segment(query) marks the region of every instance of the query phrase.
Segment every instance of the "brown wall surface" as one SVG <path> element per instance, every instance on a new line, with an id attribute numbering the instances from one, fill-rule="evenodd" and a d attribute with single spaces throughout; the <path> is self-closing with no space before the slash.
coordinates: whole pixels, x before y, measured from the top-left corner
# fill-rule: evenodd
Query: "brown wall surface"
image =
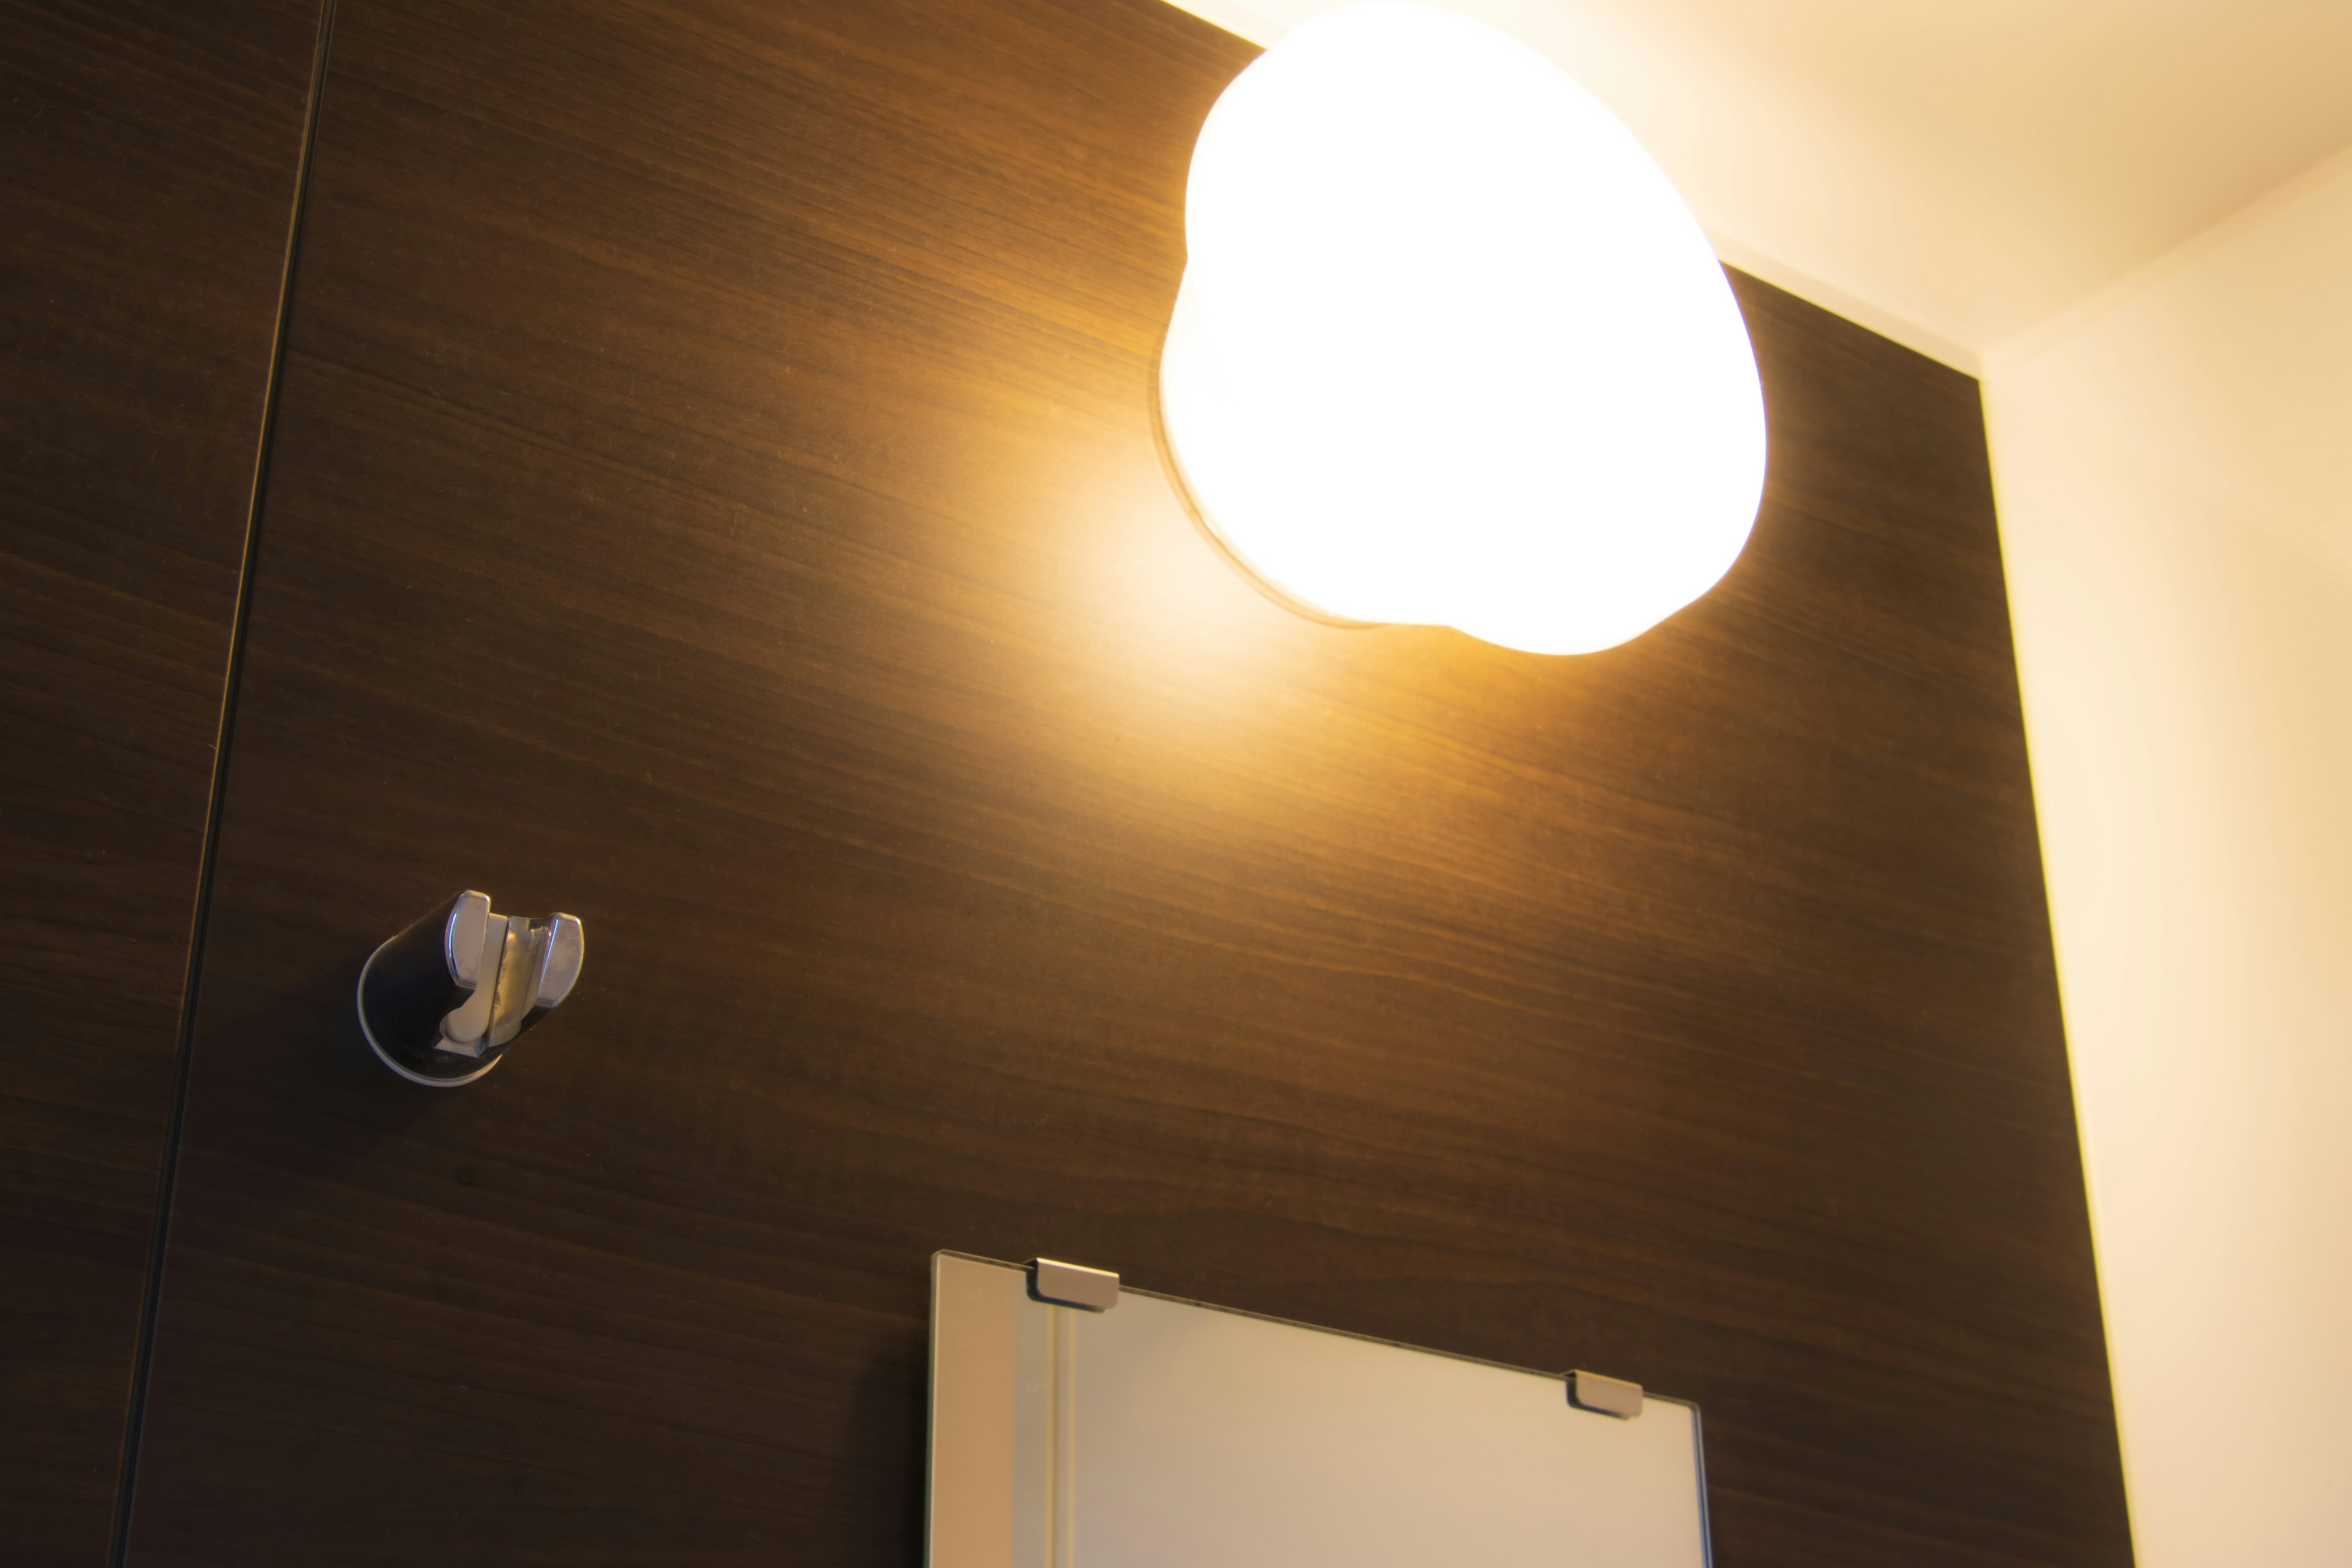
<path id="1" fill-rule="evenodd" d="M 897 1563 L 919 1561 L 927 1255 L 936 1247 L 1096 1261 L 1150 1288 L 1526 1365 L 1591 1365 L 1703 1403 L 1722 1564 L 2119 1564 L 2129 1556 L 1977 392 L 1971 381 L 1743 279 L 1772 413 L 1773 477 L 1751 549 L 1717 593 L 1623 650 L 1546 660 L 1425 628 L 1335 632 L 1266 604 L 1195 536 L 1157 462 L 1147 394 L 1181 265 L 1180 195 L 1193 132 L 1247 47 L 1153 0 L 345 0 L 327 84 L 238 712 L 130 1557 L 159 1563 Z M 373 943 L 462 886 L 587 922 L 586 977 L 564 1010 L 474 1088 L 412 1089 L 358 1054 L 350 985 Z"/>
<path id="2" fill-rule="evenodd" d="M 178 1052 L 180 1016 L 230 640 L 316 39 L 318 0 L 7 0 L 0 5 L 0 1529 L 9 1563 L 93 1567 L 106 1560 Z"/>

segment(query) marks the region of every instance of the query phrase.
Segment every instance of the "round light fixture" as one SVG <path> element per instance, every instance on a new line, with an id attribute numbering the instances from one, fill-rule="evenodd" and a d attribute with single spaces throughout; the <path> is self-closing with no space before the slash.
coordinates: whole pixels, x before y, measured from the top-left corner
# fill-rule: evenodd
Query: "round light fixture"
<path id="1" fill-rule="evenodd" d="M 1194 508 L 1229 552 L 1283 597 L 1332 618 L 1450 626 L 1493 643 L 1539 653 L 1595 652 L 1632 638 L 1708 590 L 1738 557 L 1756 517 L 1766 458 L 1762 395 L 1741 312 L 1707 240 L 1664 174 L 1625 128 L 1557 66 L 1504 33 L 1454 13 L 1400 0 L 1367 0 L 1311 19 L 1269 49 L 1226 89 L 1202 129 L 1185 198 L 1188 262 L 1160 367 L 1162 433 Z"/>

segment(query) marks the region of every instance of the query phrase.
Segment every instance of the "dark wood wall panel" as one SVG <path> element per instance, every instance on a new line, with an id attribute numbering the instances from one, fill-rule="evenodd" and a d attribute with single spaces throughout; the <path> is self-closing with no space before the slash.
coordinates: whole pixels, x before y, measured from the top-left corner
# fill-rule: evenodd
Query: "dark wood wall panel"
<path id="1" fill-rule="evenodd" d="M 177 1055 L 179 1018 L 229 644 L 315 42 L 318 0 L 11 0 L 0 5 L 0 1528 L 10 1563 L 95 1567 L 106 1558 Z"/>
<path id="2" fill-rule="evenodd" d="M 919 1557 L 926 1256 L 936 1247 L 1099 1261 L 1150 1287 L 1524 1364 L 1596 1366 L 1704 1403 L 1723 1564 L 2120 1564 L 2128 1546 L 1975 384 L 1767 288 L 1739 280 L 1769 382 L 1774 472 L 1753 547 L 1717 594 L 1630 647 L 1580 660 L 1523 657 L 1437 630 L 1334 631 L 1283 614 L 1231 574 L 1190 529 L 1157 464 L 1147 390 L 1181 267 L 1180 195 L 1194 130 L 1247 47 L 1153 0 L 345 0 L 329 77 L 235 749 L 131 1556 L 134 1563 L 914 1563 Z M 411 1090 L 358 1054 L 349 992 L 371 946 L 459 886 L 587 921 L 587 974 L 568 1007 L 474 1089 Z"/>

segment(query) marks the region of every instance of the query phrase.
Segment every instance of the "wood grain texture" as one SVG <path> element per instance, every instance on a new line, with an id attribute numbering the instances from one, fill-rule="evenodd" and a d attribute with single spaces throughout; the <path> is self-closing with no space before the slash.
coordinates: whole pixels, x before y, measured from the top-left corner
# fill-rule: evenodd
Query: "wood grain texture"
<path id="1" fill-rule="evenodd" d="M 97 1565 L 107 1555 L 165 1133 L 174 1089 L 182 997 L 221 701 L 315 40 L 316 0 L 12 3 L 0 4 L 0 1506 L 10 1563 Z"/>
<path id="2" fill-rule="evenodd" d="M 1523 657 L 1434 629 L 1338 632 L 1283 614 L 1231 574 L 1191 530 L 1157 465 L 1147 388 L 1181 267 L 1180 192 L 1193 132 L 1247 48 L 1156 0 L 345 0 L 329 79 L 238 722 L 131 1560 L 136 1563 L 886 1563 L 919 1562 L 926 1257 L 937 1246 L 1101 1262 L 1143 1286 L 1527 1365 L 1591 1365 L 1704 1403 L 1722 1564 L 2120 1564 L 2129 1553 L 1975 384 L 1769 289 L 1741 279 L 1772 406 L 1773 479 L 1752 547 L 1716 594 L 1628 648 L 1577 660 Z M 372 944 L 460 886 L 587 922 L 586 974 L 566 1007 L 473 1089 L 411 1090 L 355 1055 L 349 987 Z"/>

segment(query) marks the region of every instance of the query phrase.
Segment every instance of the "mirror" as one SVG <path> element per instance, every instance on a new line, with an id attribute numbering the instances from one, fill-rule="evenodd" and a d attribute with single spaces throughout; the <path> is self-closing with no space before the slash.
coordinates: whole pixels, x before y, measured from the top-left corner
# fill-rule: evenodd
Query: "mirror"
<path id="1" fill-rule="evenodd" d="M 1699 1415 L 1696 1405 L 1648 1394 L 1631 1418 L 1578 1407 L 1570 1380 L 1123 1288 L 1104 1310 L 1037 1300 L 1027 1268 L 944 1252 L 934 1257 L 928 1563 L 933 1568 L 1429 1568 L 1475 1562 L 1483 1568 L 1704 1568 L 1709 1563 Z"/>

